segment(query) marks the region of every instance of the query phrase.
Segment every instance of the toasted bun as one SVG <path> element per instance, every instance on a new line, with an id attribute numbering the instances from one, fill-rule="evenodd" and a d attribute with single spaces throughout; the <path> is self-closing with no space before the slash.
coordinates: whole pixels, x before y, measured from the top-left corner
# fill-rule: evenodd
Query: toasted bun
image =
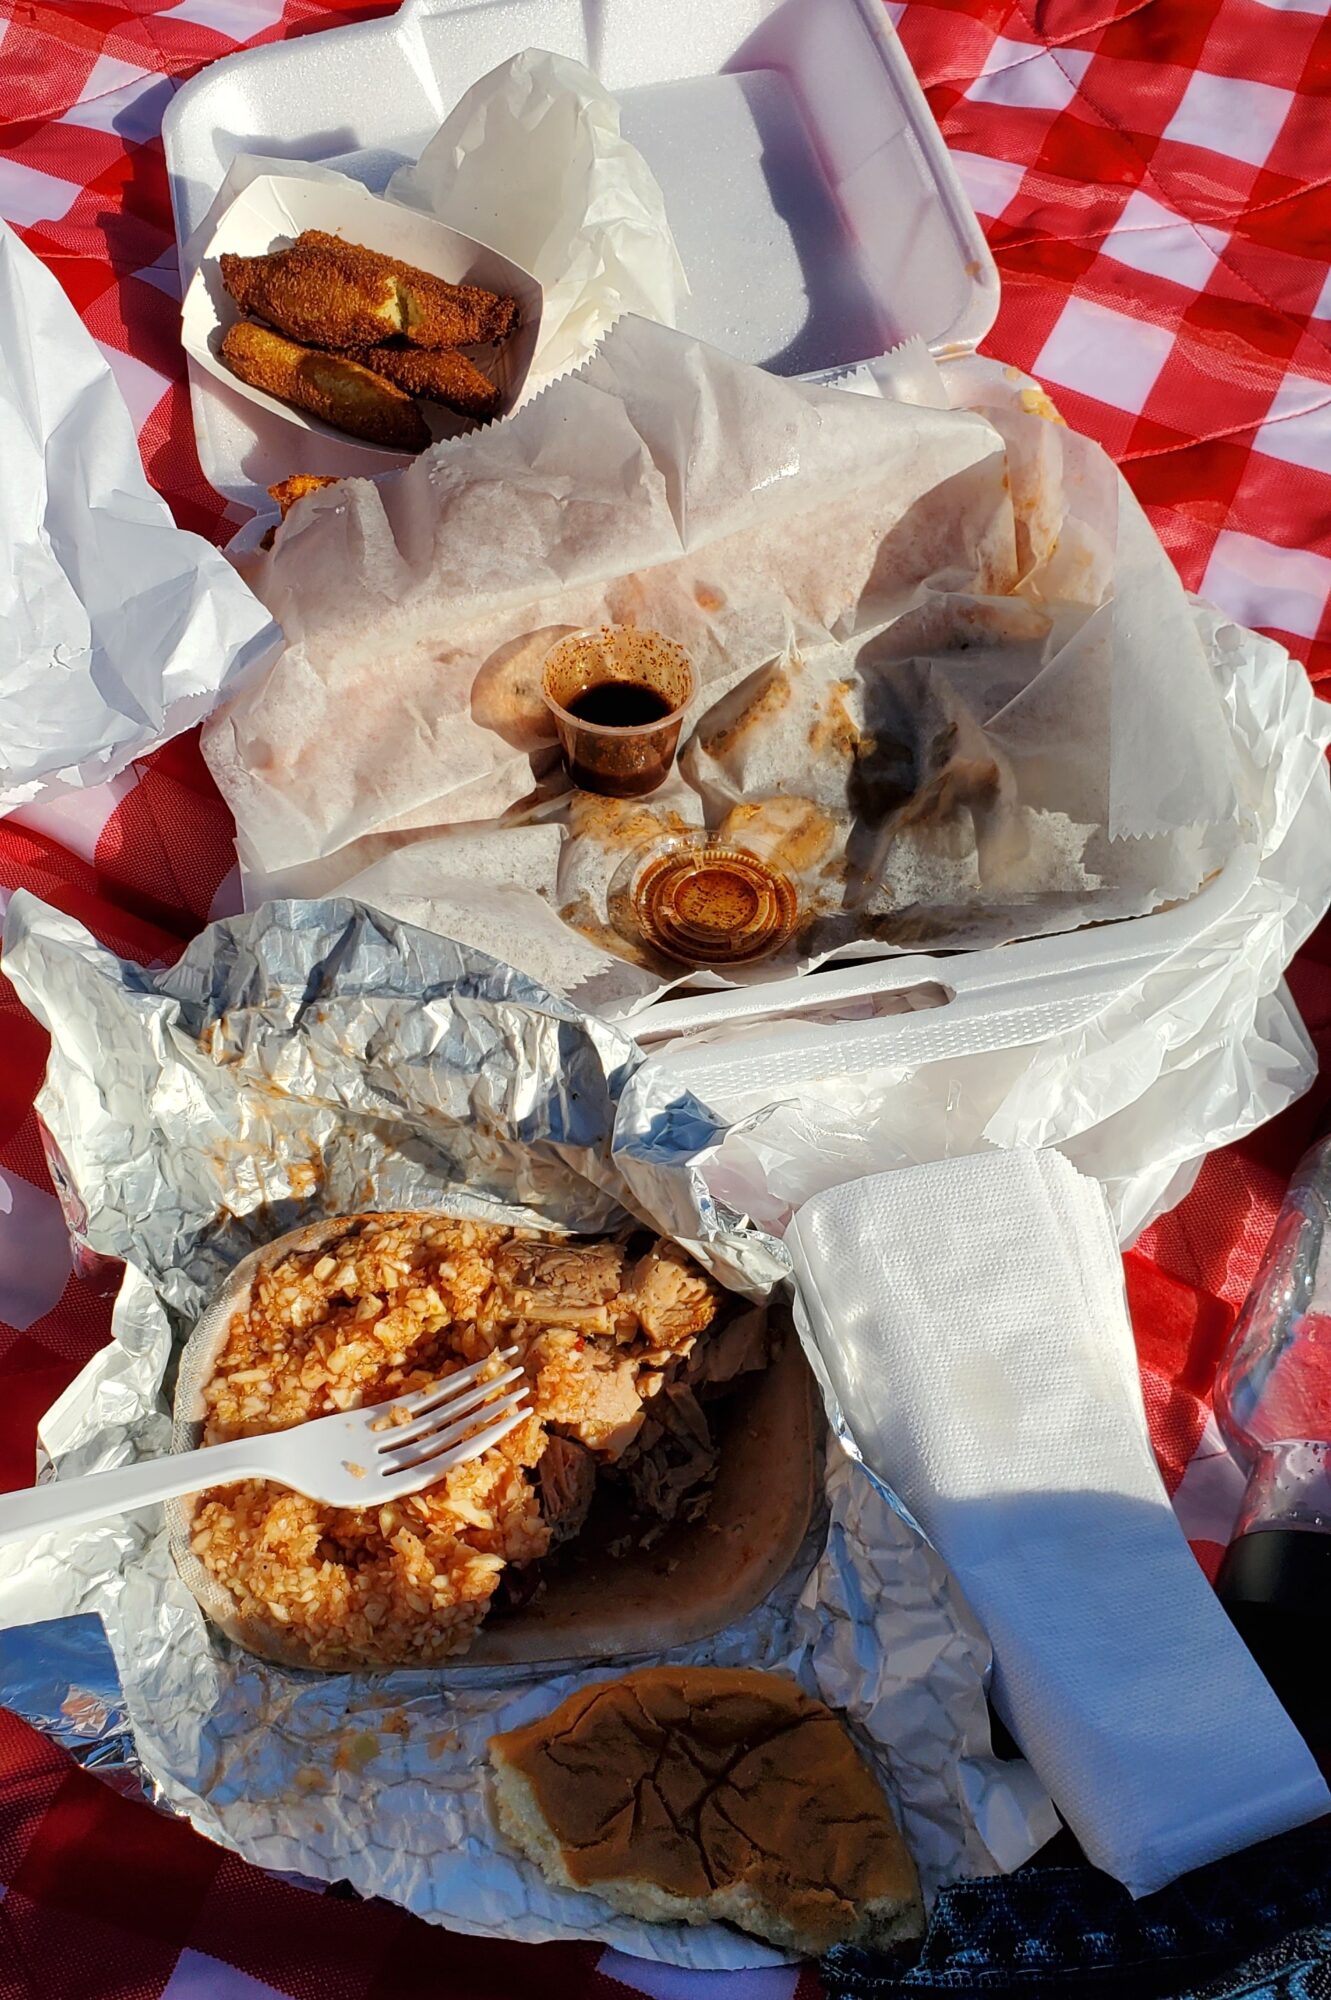
<path id="1" fill-rule="evenodd" d="M 879 1948 L 923 1935 L 923 1911 L 916 1871 L 882 1793 L 839 1718 L 784 1676 L 748 1670 L 660 1667 L 582 1688 L 542 1720 L 490 1740 L 498 1819 L 503 1833 L 558 1885 L 592 1892 L 618 1911 L 647 1920 L 698 1924 L 725 1920 L 788 1951 L 814 1956 L 841 1942 Z"/>

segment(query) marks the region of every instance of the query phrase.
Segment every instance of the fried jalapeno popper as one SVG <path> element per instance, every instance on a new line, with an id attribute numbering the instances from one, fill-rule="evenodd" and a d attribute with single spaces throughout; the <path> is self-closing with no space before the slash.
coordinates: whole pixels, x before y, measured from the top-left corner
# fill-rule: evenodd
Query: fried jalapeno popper
<path id="1" fill-rule="evenodd" d="M 451 350 L 430 351 L 381 345 L 357 351 L 354 359 L 412 395 L 440 403 L 461 414 L 483 419 L 497 414 L 502 399 L 499 390 L 466 356 Z"/>
<path id="2" fill-rule="evenodd" d="M 254 258 L 225 253 L 220 260 L 223 284 L 240 307 L 292 339 L 330 350 L 362 349 L 401 335 L 413 347 L 438 350 L 502 339 L 514 328 L 516 302 L 477 287 L 451 284 L 400 261 L 318 231 L 304 231 L 290 248 Z"/>
<path id="3" fill-rule="evenodd" d="M 221 356 L 241 381 L 294 405 L 355 436 L 391 449 L 421 451 L 431 442 L 427 424 L 414 400 L 387 380 L 344 356 L 319 352 L 289 341 L 261 326 L 239 320 L 224 334 Z"/>
<path id="4" fill-rule="evenodd" d="M 430 440 L 414 397 L 435 402 L 480 421 L 500 412 L 502 393 L 473 362 L 455 349 L 502 339 L 516 325 L 516 301 L 475 286 L 454 285 L 395 259 L 319 231 L 304 231 L 289 248 L 254 257 L 225 253 L 219 258 L 223 285 L 252 321 L 237 323 L 222 341 L 222 358 L 240 379 L 299 407 L 350 433 L 393 448 L 419 452 Z"/>

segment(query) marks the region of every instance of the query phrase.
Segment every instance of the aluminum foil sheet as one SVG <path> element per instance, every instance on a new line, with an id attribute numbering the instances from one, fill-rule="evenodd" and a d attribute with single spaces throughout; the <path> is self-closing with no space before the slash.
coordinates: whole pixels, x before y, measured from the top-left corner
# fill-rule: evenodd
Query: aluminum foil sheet
<path id="1" fill-rule="evenodd" d="M 9 908 L 4 968 L 53 1039 L 40 1109 L 71 1234 L 83 1253 L 125 1261 L 111 1339 L 42 1422 L 48 1475 L 64 1478 L 168 1450 L 175 1357 L 223 1272 L 254 1246 L 303 1221 L 359 1209 L 429 1207 L 584 1231 L 612 1228 L 627 1211 L 684 1242 L 732 1288 L 759 1299 L 788 1278 L 782 1246 L 710 1200 L 694 1160 L 722 1135 L 706 1108 L 653 1074 L 632 1042 L 484 954 L 344 902 L 279 903 L 208 928 L 172 970 L 150 974 L 114 958 L 74 921 L 21 893 Z M 461 1687 L 444 1670 L 348 1675 L 291 1672 L 256 1661 L 214 1633 L 174 1570 L 159 1509 L 0 1550 L 0 1698 L 93 1766 L 186 1816 L 203 1834 L 276 1871 L 351 1885 L 459 1930 L 528 1940 L 596 1938 L 643 1957 L 716 1970 L 772 1963 L 777 1954 L 729 1929 L 646 1925 L 615 1916 L 596 1900 L 553 1889 L 493 1831 L 484 1775 L 486 1738 L 545 1711 L 605 1667 L 552 1676 L 513 1668 Z M 863 1470 L 835 1444 L 829 1454 L 825 1510 L 784 1582 L 746 1619 L 674 1659 L 783 1667 L 848 1714 L 896 1803 L 926 1884 L 1015 1867 L 1055 1829 L 1053 1810 L 1027 1766 L 993 1757 L 984 1702 L 989 1649 L 936 1557 Z"/>

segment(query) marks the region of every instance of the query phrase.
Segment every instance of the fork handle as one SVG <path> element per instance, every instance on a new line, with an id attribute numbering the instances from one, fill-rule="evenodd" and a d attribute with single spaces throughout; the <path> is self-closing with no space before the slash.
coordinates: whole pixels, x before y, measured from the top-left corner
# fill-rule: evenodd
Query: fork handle
<path id="1" fill-rule="evenodd" d="M 0 1545 L 30 1537 L 47 1530 L 71 1527 L 113 1514 L 133 1512 L 146 1506 L 223 1483 L 273 1476 L 272 1437 L 237 1440 L 74 1479 L 55 1481 L 0 1496 Z"/>

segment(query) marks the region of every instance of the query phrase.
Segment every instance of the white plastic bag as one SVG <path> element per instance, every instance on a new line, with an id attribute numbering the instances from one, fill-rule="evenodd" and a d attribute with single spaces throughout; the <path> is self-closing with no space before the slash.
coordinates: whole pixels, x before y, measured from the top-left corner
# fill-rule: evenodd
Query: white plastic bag
<path id="1" fill-rule="evenodd" d="M 108 780 L 147 750 L 197 723 L 281 648 L 280 631 L 222 555 L 199 537 L 178 529 L 144 475 L 133 424 L 112 372 L 54 277 L 7 226 L 0 222 L 0 645 L 0 813 Z"/>

